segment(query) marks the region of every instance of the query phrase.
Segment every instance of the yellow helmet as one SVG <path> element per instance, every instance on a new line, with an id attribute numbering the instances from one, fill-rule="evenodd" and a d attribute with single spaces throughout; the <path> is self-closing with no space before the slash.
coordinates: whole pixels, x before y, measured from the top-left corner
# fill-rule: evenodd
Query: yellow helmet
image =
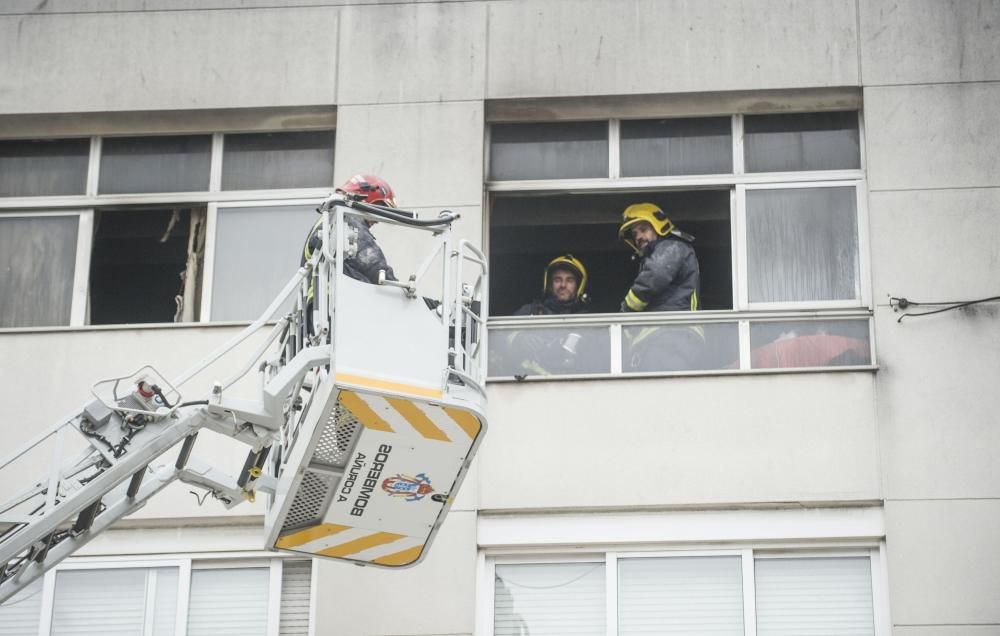
<path id="1" fill-rule="evenodd" d="M 659 236 L 666 236 L 674 229 L 674 225 L 666 215 L 661 208 L 652 203 L 639 203 L 628 206 L 623 212 L 623 221 L 618 231 L 619 237 L 635 251 L 641 252 L 628 235 L 629 229 L 642 222 L 648 222 Z"/>
<path id="2" fill-rule="evenodd" d="M 543 296 L 547 296 L 549 292 L 550 282 L 550 275 L 553 270 L 561 269 L 565 269 L 574 273 L 578 279 L 578 286 L 576 292 L 577 301 L 583 298 L 588 278 L 587 271 L 582 262 L 571 254 L 566 254 L 555 258 L 548 263 L 544 272 L 543 287 Z"/>

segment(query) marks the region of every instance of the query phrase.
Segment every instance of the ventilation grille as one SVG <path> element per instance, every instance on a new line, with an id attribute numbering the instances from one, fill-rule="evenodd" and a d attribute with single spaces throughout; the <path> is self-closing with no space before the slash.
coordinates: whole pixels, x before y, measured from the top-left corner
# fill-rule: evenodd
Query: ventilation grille
<path id="1" fill-rule="evenodd" d="M 332 467 L 341 468 L 345 466 L 357 432 L 360 426 L 357 420 L 351 412 L 338 402 L 328 420 L 313 454 L 312 462 L 324 464 Z"/>
<path id="2" fill-rule="evenodd" d="M 300 485 L 282 527 L 282 532 L 318 524 L 322 519 L 326 506 L 328 494 L 332 492 L 333 487 L 337 479 L 334 475 L 307 470 L 304 474 Z"/>

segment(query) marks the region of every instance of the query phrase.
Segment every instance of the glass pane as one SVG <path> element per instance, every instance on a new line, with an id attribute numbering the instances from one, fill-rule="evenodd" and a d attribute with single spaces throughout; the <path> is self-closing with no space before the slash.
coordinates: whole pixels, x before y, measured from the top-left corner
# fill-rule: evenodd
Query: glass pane
<path id="1" fill-rule="evenodd" d="M 856 190 L 852 187 L 829 187 L 769 190 L 748 190 L 746 194 L 749 302 L 789 302 L 860 299 L 860 289 L 856 203 Z"/>
<path id="2" fill-rule="evenodd" d="M 757 632 L 758 636 L 798 636 L 802 634 L 822 634 L 826 636 L 873 636 L 874 625 L 870 562 L 867 557 L 844 558 L 755 559 L 755 573 Z"/>
<path id="3" fill-rule="evenodd" d="M 845 169 L 856 169 L 860 167 L 860 149 L 857 111 L 770 115 L 749 115 L 744 118 L 744 133 L 745 167 L 747 172 L 764 172 Z"/>
<path id="4" fill-rule="evenodd" d="M 90 139 L 60 139 L 56 140 L 22 140 L 0 141 L 0 197 L 85 194 L 90 145 Z"/>
<path id="5" fill-rule="evenodd" d="M 751 368 L 790 368 L 871 365 L 871 353 L 869 323 L 867 319 L 857 320 L 824 320 L 761 322 L 752 322 L 750 326 Z"/>
<path id="6" fill-rule="evenodd" d="M 57 573 L 52 618 L 52 635 L 105 634 L 135 635 L 143 633 L 146 603 L 147 570 L 138 568 L 128 569 L 73 570 L 61 571 Z"/>
<path id="7" fill-rule="evenodd" d="M 219 208 L 217 218 L 215 263 L 213 279 L 211 316 L 213 320 L 245 320 L 257 318 L 289 280 L 299 266 L 303 246 L 312 226 L 318 218 L 313 205 L 243 208 Z M 292 307 L 290 299 L 285 308 Z"/>
<path id="8" fill-rule="evenodd" d="M 606 618 L 605 568 L 604 563 L 536 564 L 496 565 L 494 612 L 494 635 L 499 636 L 576 636 L 605 634 Z"/>
<path id="9" fill-rule="evenodd" d="M 608 123 L 604 121 L 592 122 L 539 123 L 525 124 L 494 124 L 491 128 L 490 169 L 490 180 L 525 180 L 600 177 L 608 177 Z"/>
<path id="10" fill-rule="evenodd" d="M 15 595 L 0 605 L 0 636 L 36 636 L 39 632 L 39 628 L 43 587 L 43 578 L 38 578 Z"/>
<path id="11" fill-rule="evenodd" d="M 624 326 L 622 340 L 622 369 L 625 373 L 648 372 L 667 372 L 718 369 L 739 368 L 738 328 L 736 323 L 708 323 L 702 325 Z"/>
<path id="12" fill-rule="evenodd" d="M 727 117 L 703 118 L 626 121 L 621 121 L 621 176 L 716 174 L 732 172 L 732 148 L 731 119 Z"/>
<path id="13" fill-rule="evenodd" d="M 209 180 L 211 136 L 136 137 L 104 138 L 102 142 L 99 193 L 108 194 L 208 191 Z"/>
<path id="14" fill-rule="evenodd" d="M 225 135 L 222 174 L 222 190 L 246 190 L 315 187 L 331 187 L 333 181 L 334 131 L 294 132 L 241 134 Z"/>
<path id="15" fill-rule="evenodd" d="M 491 328 L 489 343 L 489 377 L 508 377 L 517 375 L 542 376 L 606 373 L 610 373 L 610 344 L 609 329 L 605 327 L 568 326 L 564 327 L 536 327 L 526 326 L 522 328 Z"/>
<path id="16" fill-rule="evenodd" d="M 192 571 L 191 579 L 187 636 L 264 636 L 267 630 L 269 574 L 269 568 L 241 568 L 237 569 L 209 569 Z"/>
<path id="17" fill-rule="evenodd" d="M 743 622 L 742 577 L 740 556 L 720 557 L 632 558 L 619 560 L 619 635 L 648 634 L 669 635 L 710 634 L 714 636 L 742 636 L 744 632 Z"/>
<path id="18" fill-rule="evenodd" d="M 0 217 L 0 298 L 9 300 L 0 304 L 0 327 L 56 326 L 69 324 L 71 307 L 79 217 L 71 216 Z"/>

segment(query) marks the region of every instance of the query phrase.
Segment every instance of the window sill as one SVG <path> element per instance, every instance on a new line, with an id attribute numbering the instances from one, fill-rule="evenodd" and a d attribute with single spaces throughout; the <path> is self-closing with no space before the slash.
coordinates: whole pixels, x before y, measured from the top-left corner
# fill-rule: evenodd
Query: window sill
<path id="1" fill-rule="evenodd" d="M 486 381 L 487 385 L 496 384 L 559 381 L 589 381 L 626 380 L 660 378 L 722 377 L 768 375 L 860 372 L 876 373 L 881 368 L 877 365 L 856 365 L 852 366 L 784 368 L 768 369 L 739 369 L 663 372 L 583 374 L 575 375 L 528 375 L 519 378 L 510 376 L 490 378 Z"/>

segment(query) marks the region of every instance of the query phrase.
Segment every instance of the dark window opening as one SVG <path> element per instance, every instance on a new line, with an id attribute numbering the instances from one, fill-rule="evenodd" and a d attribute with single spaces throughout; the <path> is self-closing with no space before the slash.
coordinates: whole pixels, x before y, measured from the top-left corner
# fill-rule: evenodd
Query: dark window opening
<path id="1" fill-rule="evenodd" d="M 724 310 L 733 308 L 732 256 L 729 189 L 717 190 L 623 192 L 594 194 L 494 194 L 490 206 L 490 252 L 491 272 L 490 313 L 495 316 L 510 316 L 522 305 L 542 295 L 544 268 L 551 259 L 570 252 L 583 262 L 588 271 L 587 292 L 591 299 L 590 311 L 594 313 L 616 313 L 638 270 L 638 261 L 632 258 L 632 251 L 616 237 L 622 211 L 632 203 L 649 202 L 659 205 L 678 228 L 693 235 L 701 273 L 701 310 Z"/>
<path id="2" fill-rule="evenodd" d="M 205 213 L 203 209 L 178 207 L 169 209 L 96 210 L 90 274 L 90 324 L 153 323 L 192 321 L 198 319 L 201 273 L 203 261 Z"/>

